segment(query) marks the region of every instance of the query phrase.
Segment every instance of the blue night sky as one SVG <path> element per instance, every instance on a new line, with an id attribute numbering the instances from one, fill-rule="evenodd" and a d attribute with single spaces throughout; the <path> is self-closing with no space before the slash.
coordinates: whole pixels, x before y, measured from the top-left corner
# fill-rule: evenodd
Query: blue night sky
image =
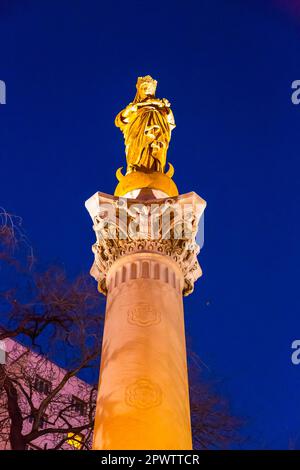
<path id="1" fill-rule="evenodd" d="M 101 2 L 94 0 L 26 0 L 0 1 L 0 77 L 7 85 L 7 104 L 0 107 L 0 156 L 1 166 L 0 203 L 7 211 L 20 215 L 36 255 L 42 263 L 60 262 L 71 276 L 88 271 L 93 259 L 91 248 L 94 238 L 91 221 L 83 203 L 97 190 L 112 194 L 116 184 L 115 170 L 125 162 L 122 133 L 114 126 L 114 116 L 134 97 L 136 76 L 150 74 L 159 80 L 157 95 L 171 100 L 177 126 L 173 134 L 168 156 L 175 168 L 175 180 L 181 193 L 195 191 L 207 201 L 205 224 L 205 244 L 199 258 L 204 274 L 197 284 L 193 295 L 185 300 L 187 333 L 205 365 L 205 374 L 230 401 L 233 412 L 245 420 L 243 448 L 300 448 L 300 366 L 291 364 L 291 342 L 300 337 L 299 240 L 299 143 L 300 107 L 291 103 L 291 82 L 300 78 L 300 1 L 274 0 L 234 0 Z"/>

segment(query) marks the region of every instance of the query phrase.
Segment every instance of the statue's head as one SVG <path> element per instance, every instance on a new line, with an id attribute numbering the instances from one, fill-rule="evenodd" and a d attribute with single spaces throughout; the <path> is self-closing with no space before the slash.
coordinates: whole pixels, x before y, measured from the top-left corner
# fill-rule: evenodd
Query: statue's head
<path id="1" fill-rule="evenodd" d="M 157 81 L 152 78 L 152 77 L 148 75 L 144 77 L 138 77 L 137 83 L 136 85 L 137 91 L 137 95 L 140 99 L 144 99 L 149 96 L 155 96 L 156 89 L 157 85 Z"/>

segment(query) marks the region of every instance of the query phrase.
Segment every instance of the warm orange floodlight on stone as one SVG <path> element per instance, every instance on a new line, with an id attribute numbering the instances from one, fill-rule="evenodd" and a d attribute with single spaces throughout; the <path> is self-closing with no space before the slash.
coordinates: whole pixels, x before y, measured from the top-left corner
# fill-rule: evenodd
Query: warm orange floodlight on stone
<path id="1" fill-rule="evenodd" d="M 99 385 L 95 423 L 93 449 L 111 450 L 164 449 L 176 450 L 192 448 L 183 305 L 182 296 L 193 292 L 194 282 L 202 275 L 197 256 L 200 250 L 196 240 L 199 222 L 206 205 L 205 201 L 193 192 L 180 196 L 172 178 L 174 170 L 171 164 L 165 173 L 167 151 L 172 130 L 175 126 L 174 118 L 168 100 L 155 98 L 156 82 L 150 76 L 138 78 L 136 98 L 116 117 L 116 125 L 123 131 L 126 148 L 127 172 L 123 175 L 120 169 L 116 175 L 119 181 L 114 196 L 98 192 L 85 203 L 92 218 L 97 240 L 93 247 L 95 258 L 91 273 L 97 281 L 99 291 L 107 295 L 107 300 Z"/>
<path id="2" fill-rule="evenodd" d="M 159 190 L 163 192 L 169 196 L 178 196 L 178 190 L 176 185 L 172 178 L 174 171 L 172 166 L 170 164 L 170 168 L 167 174 L 161 172 L 155 171 L 151 172 L 135 171 L 130 172 L 125 175 L 126 176 L 122 175 L 121 168 L 116 171 L 116 176 L 119 181 L 114 193 L 116 197 L 117 196 L 121 197 L 137 189 L 146 188 L 152 189 Z"/>

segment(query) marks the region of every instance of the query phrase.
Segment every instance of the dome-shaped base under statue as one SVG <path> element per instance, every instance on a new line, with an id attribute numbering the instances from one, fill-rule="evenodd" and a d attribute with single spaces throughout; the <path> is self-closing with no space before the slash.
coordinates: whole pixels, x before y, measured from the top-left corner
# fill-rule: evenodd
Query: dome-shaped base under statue
<path id="1" fill-rule="evenodd" d="M 168 174 L 169 173 L 173 174 L 174 171 L 172 165 L 166 174 L 161 172 L 150 172 L 134 171 L 129 173 L 125 175 L 122 175 L 121 168 L 116 171 L 116 176 L 119 181 L 114 193 L 115 196 L 121 197 L 132 191 L 136 189 L 147 188 L 152 189 L 159 190 L 171 197 L 178 196 L 178 191 L 177 187 L 175 183 Z"/>

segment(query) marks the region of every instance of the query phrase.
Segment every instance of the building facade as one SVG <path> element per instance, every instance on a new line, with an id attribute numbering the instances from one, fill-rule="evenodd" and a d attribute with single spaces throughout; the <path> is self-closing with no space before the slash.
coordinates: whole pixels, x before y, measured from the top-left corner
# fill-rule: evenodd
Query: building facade
<path id="1" fill-rule="evenodd" d="M 1 371 L 0 420 L 0 450 L 11 450 L 10 431 L 13 424 L 8 409 L 15 405 L 15 410 L 10 412 L 16 415 L 20 412 L 22 417 L 22 435 L 27 440 L 25 448 L 31 450 L 64 449 L 62 450 L 89 449 L 91 445 L 92 426 L 95 400 L 92 386 L 75 376 L 69 377 L 68 372 L 41 354 L 37 354 L 29 348 L 12 339 L 8 339 L 1 343 Z M 10 385 L 16 393 L 16 400 L 9 403 L 7 390 L 4 386 L 5 383 Z"/>

